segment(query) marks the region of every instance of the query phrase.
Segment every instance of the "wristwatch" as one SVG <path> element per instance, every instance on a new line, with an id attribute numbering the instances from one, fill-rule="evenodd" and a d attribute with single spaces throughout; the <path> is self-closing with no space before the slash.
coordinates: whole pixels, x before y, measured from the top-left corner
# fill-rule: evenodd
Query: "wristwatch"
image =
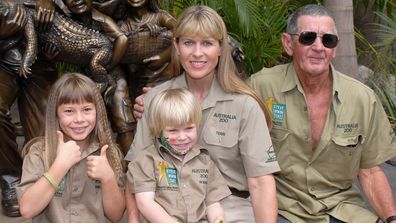
<path id="1" fill-rule="evenodd" d="M 385 223 L 391 223 L 391 222 L 396 220 L 396 215 L 392 215 L 394 216 L 390 216 L 386 219 Z"/>

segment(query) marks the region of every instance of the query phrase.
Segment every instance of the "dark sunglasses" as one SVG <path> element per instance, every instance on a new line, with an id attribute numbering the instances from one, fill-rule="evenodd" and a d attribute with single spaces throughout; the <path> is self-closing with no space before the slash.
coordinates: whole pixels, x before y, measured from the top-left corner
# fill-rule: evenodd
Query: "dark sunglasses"
<path id="1" fill-rule="evenodd" d="M 298 38 L 300 44 L 308 46 L 313 44 L 315 41 L 317 37 L 321 37 L 322 41 L 322 44 L 327 48 L 335 48 L 337 45 L 339 40 L 337 36 L 338 35 L 331 34 L 327 34 L 327 33 L 320 36 L 315 32 L 306 31 L 298 34 L 289 34 L 292 35 L 297 35 L 299 36 L 299 40 Z"/>

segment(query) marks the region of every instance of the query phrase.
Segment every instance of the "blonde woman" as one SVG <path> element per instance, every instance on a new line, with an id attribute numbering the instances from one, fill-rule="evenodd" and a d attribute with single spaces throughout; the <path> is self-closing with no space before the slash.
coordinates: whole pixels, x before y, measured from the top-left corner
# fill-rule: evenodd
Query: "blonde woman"
<path id="1" fill-rule="evenodd" d="M 174 33 L 174 40 L 171 65 L 173 69 L 174 78 L 153 88 L 144 98 L 144 104 L 149 105 L 153 97 L 163 90 L 171 88 L 187 88 L 201 104 L 203 117 L 198 130 L 198 143 L 206 148 L 225 179 L 233 195 L 222 200 L 221 204 L 224 209 L 226 222 L 276 222 L 277 214 L 276 188 L 273 173 L 280 170 L 274 153 L 268 129 L 271 125 L 271 119 L 265 106 L 252 89 L 247 86 L 238 76 L 237 70 L 233 62 L 227 40 L 227 30 L 221 17 L 212 9 L 206 6 L 192 6 L 185 10 L 178 20 Z M 147 128 L 148 116 L 144 112 L 138 123 L 135 139 L 125 160 L 131 160 L 137 152 L 154 143 Z M 130 221 L 136 220 L 136 206 L 133 195 L 127 191 L 127 205 Z"/>

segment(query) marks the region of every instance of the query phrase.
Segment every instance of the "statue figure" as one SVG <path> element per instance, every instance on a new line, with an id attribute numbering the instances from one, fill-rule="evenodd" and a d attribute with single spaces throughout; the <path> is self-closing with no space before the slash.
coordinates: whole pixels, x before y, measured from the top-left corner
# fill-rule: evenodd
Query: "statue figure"
<path id="1" fill-rule="evenodd" d="M 171 75 L 167 68 L 170 60 L 172 39 L 172 31 L 176 24 L 176 19 L 166 11 L 160 9 L 158 0 L 125 0 L 126 10 L 125 18 L 119 24 L 122 30 L 127 34 L 129 39 L 128 43 L 129 49 L 135 48 L 136 51 L 128 50 L 128 53 L 135 53 L 136 60 L 132 61 L 128 66 L 129 83 L 133 89 L 133 96 L 135 97 L 141 94 L 142 87 L 148 85 L 152 85 L 160 81 L 169 79 Z M 146 52 L 149 48 L 153 52 Z"/>
<path id="2" fill-rule="evenodd" d="M 24 130 L 25 140 L 29 140 L 44 133 L 44 113 L 49 89 L 56 78 L 56 73 L 54 67 L 46 61 L 39 59 L 36 60 L 37 54 L 37 38 L 34 30 L 33 21 L 25 9 L 22 5 L 18 5 L 14 2 L 0 1 L 0 8 L 0 89 L 0 184 L 2 192 L 2 207 L 3 211 L 6 216 L 15 217 L 20 216 L 18 203 L 16 195 L 15 187 L 19 182 L 22 166 L 22 159 L 18 150 L 18 145 L 16 141 L 16 127 L 11 118 L 10 109 L 13 103 L 17 100 L 21 124 Z"/>

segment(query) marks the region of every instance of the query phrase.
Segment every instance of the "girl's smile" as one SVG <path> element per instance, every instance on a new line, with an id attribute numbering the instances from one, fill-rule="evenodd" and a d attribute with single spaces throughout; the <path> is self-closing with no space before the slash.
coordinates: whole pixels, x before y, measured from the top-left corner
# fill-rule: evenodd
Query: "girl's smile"
<path id="1" fill-rule="evenodd" d="M 84 144 L 88 138 L 88 137 L 95 127 L 96 123 L 96 108 L 93 103 L 85 102 L 84 101 L 80 103 L 72 103 L 62 104 L 58 107 L 57 111 L 57 115 L 59 120 L 59 124 L 60 128 L 63 132 L 66 135 L 73 140 L 77 142 L 80 146 Z"/>

